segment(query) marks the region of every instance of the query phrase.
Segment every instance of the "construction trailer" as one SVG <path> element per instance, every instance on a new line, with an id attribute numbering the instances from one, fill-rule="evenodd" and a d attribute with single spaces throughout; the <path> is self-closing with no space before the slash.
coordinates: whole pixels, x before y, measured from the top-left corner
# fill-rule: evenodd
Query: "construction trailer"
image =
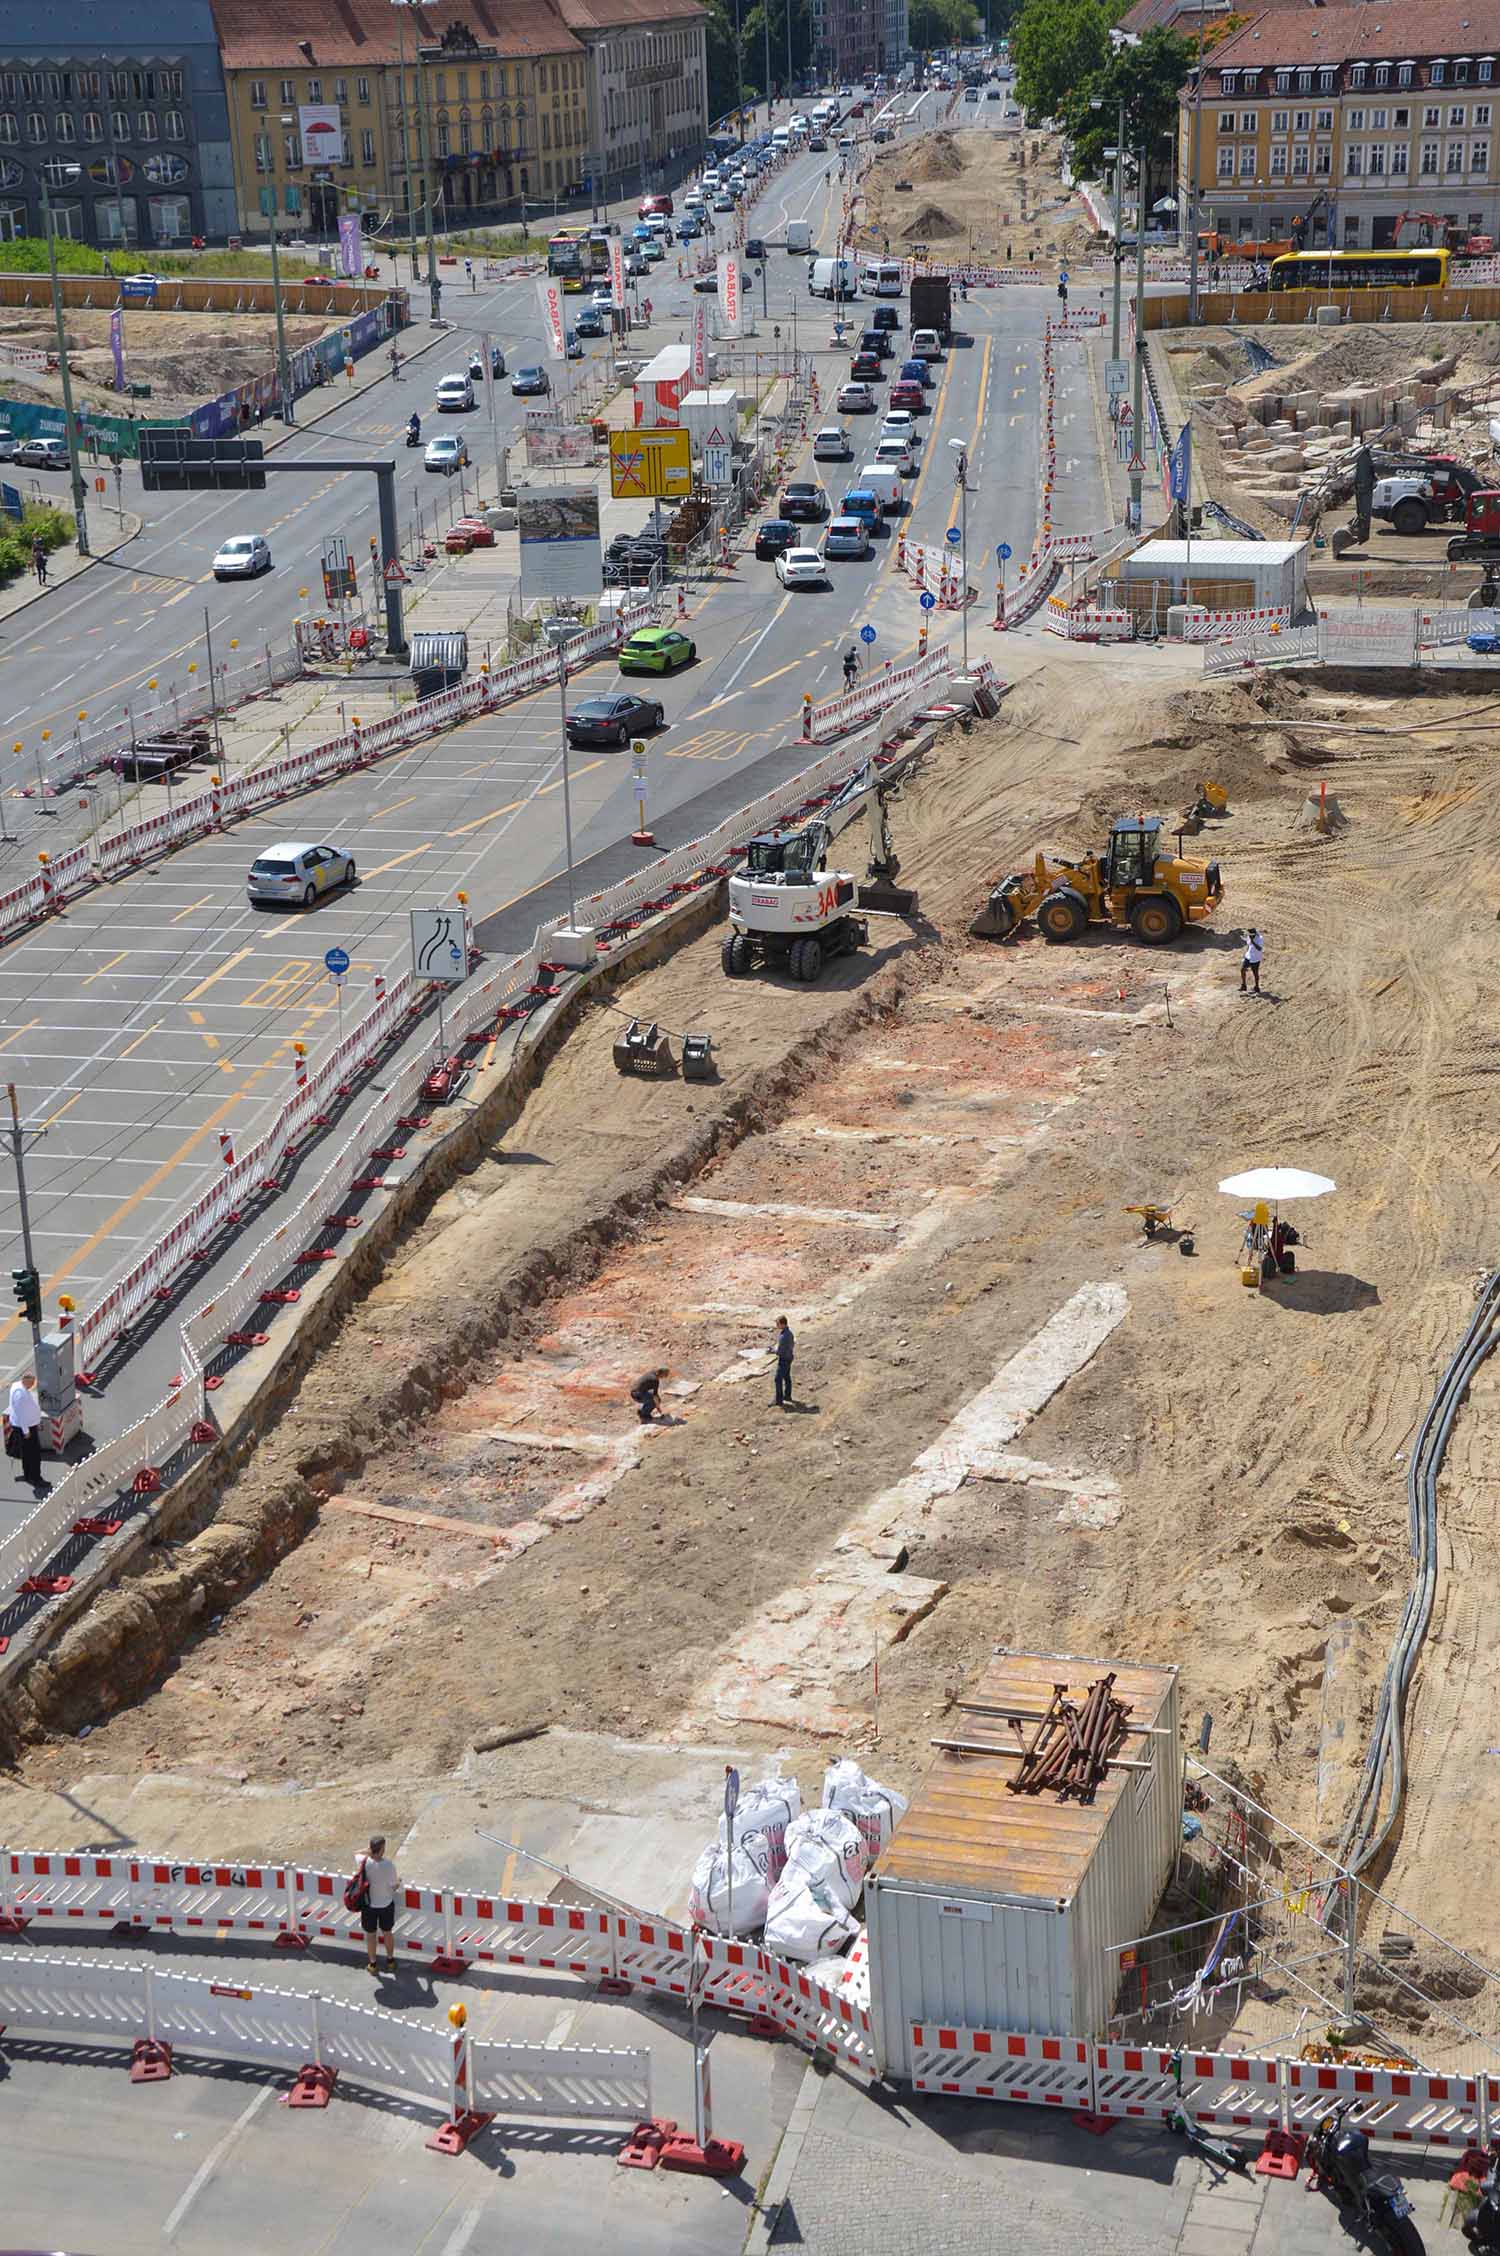
<path id="1" fill-rule="evenodd" d="M 1171 1875 L 1181 1838 L 1182 1771 L 1176 1667 L 1001 1650 L 943 1720 L 939 1754 L 865 1883 L 873 2017 L 884 2073 L 899 2078 L 911 2073 L 913 2023 L 1044 2036 L 1098 2037 L 1108 2024 L 1123 1973 L 1113 1949 L 1147 1930 Z M 1089 1799 L 1013 1791 L 1026 1752 L 1059 1684 L 1080 1712 L 1099 1678 L 1113 1673 L 1112 1695 L 1130 1708 L 1124 1746 Z"/>
<path id="2" fill-rule="evenodd" d="M 1307 541 L 1203 540 L 1184 541 L 1161 539 L 1148 541 L 1119 563 L 1117 571 L 1122 586 L 1157 583 L 1165 602 L 1177 603 L 1187 599 L 1211 609 L 1286 607 L 1296 619 L 1306 604 L 1306 576 L 1310 545 Z M 1234 601 L 1219 601 L 1219 589 L 1233 592 Z"/>

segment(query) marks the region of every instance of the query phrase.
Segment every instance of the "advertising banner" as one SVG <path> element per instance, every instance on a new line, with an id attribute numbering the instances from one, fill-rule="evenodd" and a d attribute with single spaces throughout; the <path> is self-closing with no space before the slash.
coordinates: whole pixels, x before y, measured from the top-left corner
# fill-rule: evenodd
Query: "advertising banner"
<path id="1" fill-rule="evenodd" d="M 343 152 L 343 133 L 340 112 L 337 105 L 300 105 L 298 111 L 299 130 L 304 160 L 308 166 L 333 166 L 341 163 Z"/>
<path id="2" fill-rule="evenodd" d="M 556 488 L 517 494 L 521 589 L 524 601 L 539 597 L 597 598 L 603 587 L 598 491 L 592 488 Z"/>
<path id="3" fill-rule="evenodd" d="M 731 252 L 718 255 L 717 267 L 718 302 L 723 332 L 727 337 L 740 336 L 741 320 L 740 274 L 735 255 Z"/>
<path id="4" fill-rule="evenodd" d="M 623 310 L 627 302 L 626 295 L 625 253 L 623 237 L 617 235 L 609 239 L 611 291 L 615 306 Z"/>
<path id="5" fill-rule="evenodd" d="M 339 244 L 340 270 L 345 277 L 357 279 L 362 276 L 363 264 L 362 234 L 360 217 L 357 213 L 342 215 L 339 220 Z"/>
<path id="6" fill-rule="evenodd" d="M 695 295 L 693 309 L 691 375 L 693 388 L 698 389 L 704 388 L 707 383 L 706 303 L 703 297 Z"/>
<path id="7" fill-rule="evenodd" d="M 562 285 L 556 277 L 544 276 L 538 279 L 537 291 L 543 325 L 552 358 L 559 359 L 564 358 L 564 317 Z"/>
<path id="8" fill-rule="evenodd" d="M 532 467 L 586 464 L 592 460 L 594 442 L 592 433 L 584 427 L 558 428 L 528 427 L 524 433 L 528 462 Z"/>

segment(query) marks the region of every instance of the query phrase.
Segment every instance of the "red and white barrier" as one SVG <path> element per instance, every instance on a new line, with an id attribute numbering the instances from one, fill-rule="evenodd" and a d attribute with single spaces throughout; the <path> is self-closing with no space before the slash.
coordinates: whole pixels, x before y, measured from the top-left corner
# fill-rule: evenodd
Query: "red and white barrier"
<path id="1" fill-rule="evenodd" d="M 1230 640 L 1238 636 L 1251 636 L 1274 633 L 1291 625 L 1291 607 L 1278 606 L 1244 611 L 1209 611 L 1191 613 L 1183 622 L 1182 640 L 1195 643 Z"/>
<path id="2" fill-rule="evenodd" d="M 1087 2045 L 1078 2039 L 1014 2035 L 914 2022 L 909 2029 L 911 2081 L 916 2090 L 945 2095 L 992 2099 L 1022 2104 L 1089 2110 L 1092 2091 Z"/>

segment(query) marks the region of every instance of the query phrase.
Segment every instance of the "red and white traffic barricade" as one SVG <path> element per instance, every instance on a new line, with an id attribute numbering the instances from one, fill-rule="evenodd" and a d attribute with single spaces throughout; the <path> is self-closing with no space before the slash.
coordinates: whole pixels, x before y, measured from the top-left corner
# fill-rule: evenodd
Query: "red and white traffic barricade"
<path id="1" fill-rule="evenodd" d="M 928 2023 L 914 2023 L 909 2026 L 911 2081 L 916 2090 L 947 2096 L 963 2096 L 1083 2111 L 1091 2109 L 1092 2082 L 1087 2045 L 1079 2039 L 1009 2034 Z"/>
<path id="2" fill-rule="evenodd" d="M 1287 2060 L 1280 2063 L 1284 2088 L 1283 2129 L 1310 2133 L 1329 2110 L 1347 2099 L 1351 2104 L 1350 2119 L 1373 2139 L 1460 2149 L 1488 2145 L 1491 2118 L 1500 2090 L 1495 2079 Z"/>

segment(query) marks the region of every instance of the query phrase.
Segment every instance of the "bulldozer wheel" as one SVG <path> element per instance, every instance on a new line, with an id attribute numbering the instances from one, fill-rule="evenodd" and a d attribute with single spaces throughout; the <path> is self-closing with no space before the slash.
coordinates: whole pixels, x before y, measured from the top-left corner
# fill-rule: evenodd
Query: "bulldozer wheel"
<path id="1" fill-rule="evenodd" d="M 1182 914 L 1176 902 L 1170 895 L 1148 897 L 1137 901 L 1130 910 L 1130 924 L 1138 940 L 1153 945 L 1166 945 L 1175 940 L 1182 928 Z"/>
<path id="2" fill-rule="evenodd" d="M 1081 936 L 1087 924 L 1087 912 L 1082 902 L 1069 892 L 1056 892 L 1046 896 L 1036 911 L 1036 923 L 1044 938 L 1054 944 L 1072 941 Z"/>
<path id="3" fill-rule="evenodd" d="M 748 934 L 734 932 L 727 936 L 721 945 L 721 959 L 724 972 L 729 976 L 744 976 L 751 970 L 753 963 L 753 946 Z"/>
<path id="4" fill-rule="evenodd" d="M 795 942 L 790 954 L 789 967 L 794 978 L 804 983 L 815 983 L 822 969 L 823 953 L 821 942 L 813 937 L 807 937 Z"/>

